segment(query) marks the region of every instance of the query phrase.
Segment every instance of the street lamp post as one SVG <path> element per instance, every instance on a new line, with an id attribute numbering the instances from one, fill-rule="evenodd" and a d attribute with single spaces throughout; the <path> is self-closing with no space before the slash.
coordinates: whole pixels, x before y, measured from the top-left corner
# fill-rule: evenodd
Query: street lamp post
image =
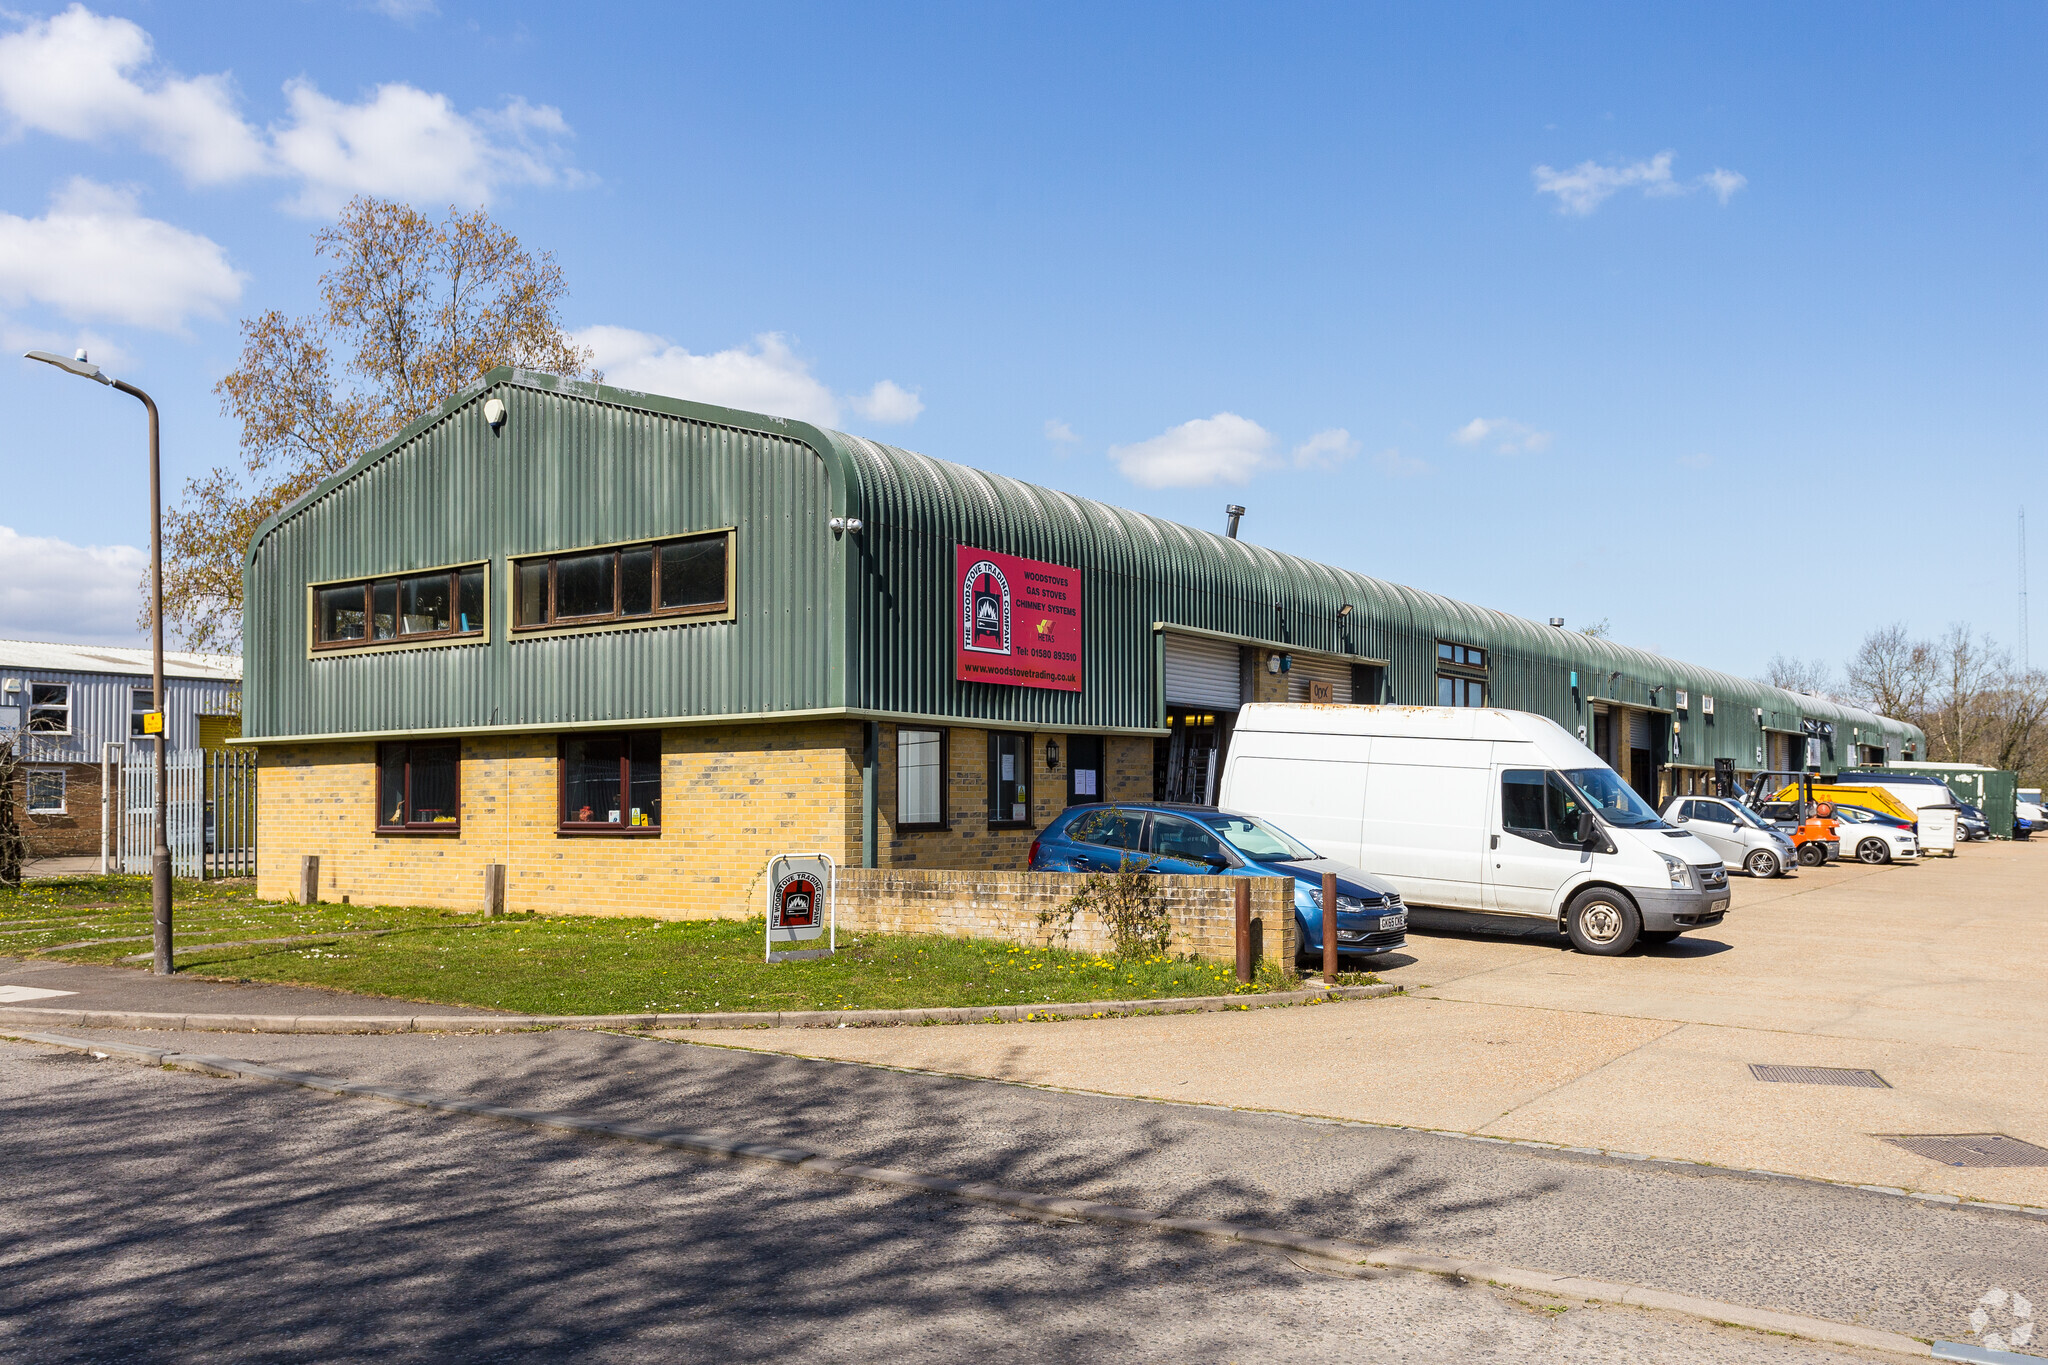
<path id="1" fill-rule="evenodd" d="M 162 976 L 173 972 L 171 865 L 167 824 L 167 716 L 164 670 L 159 412 L 152 398 L 143 390 L 105 374 L 81 348 L 72 358 L 45 351 L 28 351 L 24 357 L 109 386 L 140 400 L 148 414 L 152 550 L 151 601 L 153 663 L 152 670 L 152 709 L 156 714 L 154 757 L 154 841 L 151 860 L 153 928 L 153 971 Z"/>

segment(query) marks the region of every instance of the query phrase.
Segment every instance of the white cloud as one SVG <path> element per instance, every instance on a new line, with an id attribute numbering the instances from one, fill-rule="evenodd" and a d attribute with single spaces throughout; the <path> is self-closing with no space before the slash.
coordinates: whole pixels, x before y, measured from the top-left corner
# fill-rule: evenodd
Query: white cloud
<path id="1" fill-rule="evenodd" d="M 1269 464 L 1273 436 L 1257 423 L 1227 411 L 1209 418 L 1191 420 L 1137 444 L 1109 447 L 1109 458 L 1129 480 L 1148 488 L 1204 486 L 1219 482 L 1242 483 Z"/>
<path id="2" fill-rule="evenodd" d="M 287 119 L 266 131 L 244 118 L 227 74 L 184 78 L 157 66 L 149 33 L 127 19 L 99 16 L 76 3 L 61 14 L 0 36 L 0 120 L 14 136 L 29 130 L 89 142 L 124 137 L 175 164 L 193 183 L 217 183 L 268 174 L 300 181 L 290 206 L 305 212 L 326 213 L 357 192 L 411 200 L 482 205 L 506 186 L 576 184 L 587 179 L 566 168 L 564 145 L 572 134 L 559 110 L 513 98 L 500 109 L 460 113 L 446 96 L 401 83 L 382 84 L 357 103 L 333 99 L 302 79 L 286 84 Z M 381 6 L 396 17 L 423 12 L 421 5 L 391 0 Z"/>
<path id="3" fill-rule="evenodd" d="M 55 538 L 24 536 L 0 525 L 0 637 L 89 644 L 134 644 L 138 633 L 135 625 L 141 581 L 147 562 L 143 549 L 127 546 L 78 546 Z"/>
<path id="4" fill-rule="evenodd" d="M 901 424 L 911 422 L 924 410 L 925 406 L 916 392 L 905 389 L 887 379 L 876 382 L 868 394 L 850 400 L 853 408 L 871 421 L 887 424 Z"/>
<path id="5" fill-rule="evenodd" d="M 1305 469 L 1333 470 L 1355 456 L 1359 449 L 1359 442 L 1345 429 L 1335 428 L 1315 433 L 1292 451 L 1294 466 Z"/>
<path id="6" fill-rule="evenodd" d="M 245 276 L 231 267 L 223 249 L 209 239 L 137 213 L 134 194 L 77 178 L 57 193 L 44 217 L 27 219 L 0 212 L 0 304 L 40 303 L 76 320 L 100 319 L 169 331 L 179 331 L 192 315 L 217 315 L 239 299 Z"/>
<path id="7" fill-rule="evenodd" d="M 594 351 L 594 364 L 605 373 L 608 384 L 780 416 L 830 427 L 840 426 L 842 402 L 873 422 L 902 423 L 912 421 L 925 407 L 916 393 L 885 379 L 876 383 L 866 394 L 843 399 L 810 373 L 809 365 L 779 332 L 755 336 L 751 347 L 736 347 L 714 353 L 695 354 L 656 335 L 616 326 L 598 324 L 575 333 L 576 341 Z"/>
<path id="8" fill-rule="evenodd" d="M 1535 429 L 1514 420 L 1475 418 L 1452 434 L 1452 440 L 1465 445 L 1490 445 L 1497 453 L 1508 455 L 1544 452 L 1552 444 L 1553 434 Z"/>
<path id="9" fill-rule="evenodd" d="M 1371 456 L 1371 464 L 1384 476 L 1402 478 L 1420 476 L 1431 472 L 1432 466 L 1422 459 L 1405 456 L 1396 448 L 1390 447 Z"/>
<path id="10" fill-rule="evenodd" d="M 307 82 L 297 81 L 285 87 L 292 121 L 273 135 L 278 166 L 302 178 L 304 185 L 291 206 L 308 214 L 330 213 L 355 194 L 369 194 L 422 203 L 486 204 L 500 187 L 517 184 L 550 185 L 572 178 L 559 168 L 561 143 L 570 132 L 558 109 L 512 100 L 503 110 L 464 117 L 446 97 L 398 82 L 379 86 L 368 100 L 352 105 L 330 98 Z"/>
<path id="11" fill-rule="evenodd" d="M 1726 205 L 1733 194 L 1748 183 L 1742 174 L 1719 167 L 1691 181 L 1678 181 L 1672 174 L 1673 151 L 1665 150 L 1646 160 L 1605 164 L 1589 160 L 1563 171 L 1541 164 L 1532 169 L 1537 193 L 1557 196 L 1559 213 L 1574 216 L 1589 216 L 1606 200 L 1624 189 L 1637 188 L 1647 197 L 1665 197 L 1689 194 L 1703 187 L 1712 191 L 1721 204 Z"/>
<path id="12" fill-rule="evenodd" d="M 1720 203 L 1726 205 L 1734 193 L 1747 185 L 1747 178 L 1739 173 L 1716 167 L 1713 171 L 1699 178 L 1701 185 L 1713 192 Z"/>
<path id="13" fill-rule="evenodd" d="M 153 69 L 153 43 L 147 32 L 127 19 L 97 16 L 78 3 L 61 13 L 0 37 L 0 108 L 14 132 L 33 130 L 90 142 L 125 136 L 175 164 L 192 183 L 215 183 L 255 174 L 265 168 L 266 154 L 260 137 L 237 112 L 231 83 L 225 74 L 183 79 Z"/>
<path id="14" fill-rule="evenodd" d="M 1079 443 L 1080 438 L 1066 421 L 1050 418 L 1045 420 L 1043 428 L 1045 439 L 1058 445 L 1070 445 Z"/>

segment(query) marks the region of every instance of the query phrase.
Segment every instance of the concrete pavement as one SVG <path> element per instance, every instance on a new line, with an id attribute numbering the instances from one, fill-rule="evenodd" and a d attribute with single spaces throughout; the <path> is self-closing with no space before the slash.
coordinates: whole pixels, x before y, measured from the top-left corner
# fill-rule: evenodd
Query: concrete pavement
<path id="1" fill-rule="evenodd" d="M 1885 1134 L 2001 1132 L 2048 1148 L 2048 934 L 2048 851 L 2022 843 L 1969 845 L 1956 860 L 1893 867 L 1835 866 L 1764 884 L 1739 877 L 1730 918 L 1712 932 L 1614 960 L 1575 954 L 1549 932 L 1494 938 L 1453 931 L 1418 911 L 1408 953 L 1380 973 L 1410 991 L 1406 998 L 1251 1014 L 958 1029 L 691 1031 L 691 1040 L 1089 1090 L 1586 1146 L 2048 1208 L 2048 1168 L 1947 1167 L 1882 1141 Z M 1889 1090 L 1758 1082 L 1749 1063 L 1877 1069 Z"/>

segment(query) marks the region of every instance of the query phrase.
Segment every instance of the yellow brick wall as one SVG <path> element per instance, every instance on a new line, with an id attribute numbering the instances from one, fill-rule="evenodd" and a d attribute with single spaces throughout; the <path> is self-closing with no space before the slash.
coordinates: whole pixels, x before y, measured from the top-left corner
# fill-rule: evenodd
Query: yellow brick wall
<path id="1" fill-rule="evenodd" d="M 1031 828 L 989 828 L 988 815 L 989 731 L 958 726 L 947 729 L 947 829 L 934 831 L 898 831 L 897 826 L 896 724 L 880 726 L 877 769 L 877 861 L 879 866 L 1002 871 L 1026 871 L 1031 842 L 1066 806 L 1069 736 L 1067 732 L 1028 733 L 1031 762 Z M 1110 800 L 1150 800 L 1153 788 L 1153 739 L 1146 737 L 1111 736 L 1104 739 L 1104 796 Z M 1047 740 L 1059 743 L 1061 768 L 1055 772 L 1046 766 Z"/>
<path id="2" fill-rule="evenodd" d="M 511 910 L 698 918 L 747 916 L 760 910 L 760 873 L 772 854 L 823 849 L 845 866 L 860 860 L 860 726 L 849 722 L 677 729 L 662 734 L 663 828 L 657 837 L 562 834 L 556 828 L 558 741 L 554 734 L 465 738 L 462 742 L 462 825 L 458 835 L 376 833 L 374 743 L 265 746 L 261 752 L 258 894 L 275 900 L 296 896 L 301 856 L 320 855 L 322 900 L 376 904 L 419 904 L 471 911 L 482 904 L 484 866 L 495 862 L 507 866 L 506 905 Z"/>

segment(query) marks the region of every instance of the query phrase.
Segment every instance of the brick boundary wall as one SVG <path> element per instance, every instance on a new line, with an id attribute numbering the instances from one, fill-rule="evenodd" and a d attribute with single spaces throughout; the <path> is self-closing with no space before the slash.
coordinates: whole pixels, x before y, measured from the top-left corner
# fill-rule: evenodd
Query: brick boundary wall
<path id="1" fill-rule="evenodd" d="M 1086 874 L 938 870 L 840 868 L 836 875 L 837 921 L 843 930 L 985 938 L 1030 945 L 1062 946 L 1062 940 L 1040 924 L 1040 911 L 1057 910 L 1086 883 Z M 1166 901 L 1172 928 L 1167 951 L 1213 961 L 1234 962 L 1235 877 L 1159 874 L 1148 879 L 1156 894 Z M 1293 878 L 1251 877 L 1254 941 L 1263 955 L 1290 969 L 1295 958 L 1297 925 L 1293 914 Z M 1063 945 L 1079 951 L 1112 952 L 1114 945 L 1102 920 L 1084 910 Z"/>

